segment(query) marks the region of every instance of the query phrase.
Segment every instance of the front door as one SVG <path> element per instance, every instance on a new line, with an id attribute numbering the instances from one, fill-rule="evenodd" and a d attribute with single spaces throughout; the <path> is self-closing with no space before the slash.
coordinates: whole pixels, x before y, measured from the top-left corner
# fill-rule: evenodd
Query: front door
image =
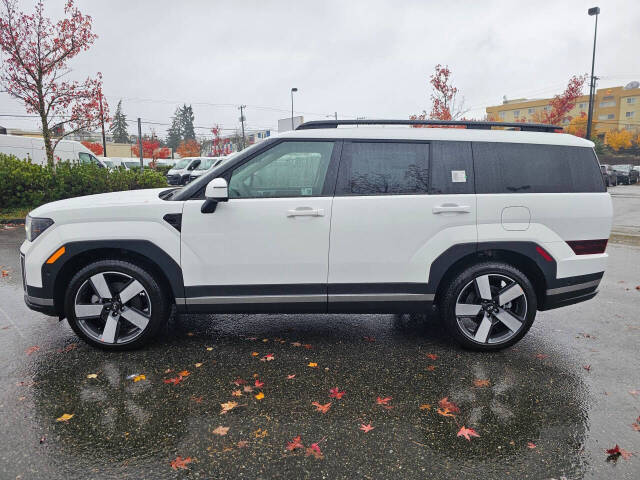
<path id="1" fill-rule="evenodd" d="M 183 211 L 181 256 L 187 307 L 191 311 L 286 311 L 288 305 L 297 311 L 326 312 L 326 295 L 331 207 L 336 168 L 332 168 L 334 145 L 333 141 L 281 141 L 224 174 L 229 183 L 229 202 L 219 203 L 214 213 L 204 214 L 200 211 L 203 200 L 188 200 Z"/>
<path id="2" fill-rule="evenodd" d="M 328 308 L 330 312 L 399 312 L 424 311 L 434 298 L 436 284 L 429 282 L 432 263 L 453 245 L 462 244 L 473 250 L 477 242 L 476 205 L 470 142 L 430 142 L 353 140 L 344 143 L 332 213 L 331 244 L 329 259 Z"/>

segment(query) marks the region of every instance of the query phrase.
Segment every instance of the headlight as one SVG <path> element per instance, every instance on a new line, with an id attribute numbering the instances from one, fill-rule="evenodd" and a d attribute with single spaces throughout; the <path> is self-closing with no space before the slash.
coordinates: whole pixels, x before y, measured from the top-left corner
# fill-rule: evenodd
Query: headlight
<path id="1" fill-rule="evenodd" d="M 27 215 L 25 222 L 26 238 L 32 243 L 37 237 L 54 223 L 52 219 L 46 218 L 34 218 Z"/>

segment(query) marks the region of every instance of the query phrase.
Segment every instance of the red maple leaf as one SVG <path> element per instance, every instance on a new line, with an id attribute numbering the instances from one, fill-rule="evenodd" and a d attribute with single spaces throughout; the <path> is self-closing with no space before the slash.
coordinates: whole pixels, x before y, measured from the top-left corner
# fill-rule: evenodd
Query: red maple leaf
<path id="1" fill-rule="evenodd" d="M 438 356 L 437 354 L 429 353 L 425 356 L 428 356 L 426 357 L 432 360 L 435 360 L 439 357 Z"/>
<path id="2" fill-rule="evenodd" d="M 35 352 L 39 350 L 40 348 L 40 347 L 36 345 L 37 346 L 32 346 L 27 349 L 26 352 L 27 355 L 30 355 Z"/>
<path id="3" fill-rule="evenodd" d="M 620 448 L 616 443 L 615 447 L 610 449 L 606 450 L 606 452 L 609 456 L 608 461 L 610 460 L 614 460 L 614 461 L 621 456 L 626 460 L 628 460 L 632 455 L 632 454 L 624 449 Z"/>
<path id="4" fill-rule="evenodd" d="M 391 401 L 392 397 L 384 397 L 386 398 L 377 397 L 376 402 L 377 405 L 388 406 L 389 402 Z"/>
<path id="5" fill-rule="evenodd" d="M 335 388 L 330 389 L 330 394 L 328 395 L 332 398 L 341 399 L 342 397 L 346 392 L 347 391 L 339 391 L 338 387 L 333 387 Z"/>
<path id="6" fill-rule="evenodd" d="M 537 447 L 536 444 L 532 443 L 533 442 L 528 442 L 527 445 L 527 447 L 531 449 L 535 449 Z"/>
<path id="7" fill-rule="evenodd" d="M 192 462 L 193 461 L 191 457 L 184 458 L 184 460 L 181 456 L 177 456 L 175 460 L 171 461 L 171 466 L 174 470 L 183 469 L 187 469 L 187 464 Z"/>
<path id="8" fill-rule="evenodd" d="M 178 376 L 173 378 L 168 379 L 164 379 L 163 382 L 167 384 L 171 384 L 176 385 L 182 381 L 183 379 L 183 377 L 182 376 Z"/>
<path id="9" fill-rule="evenodd" d="M 445 397 L 439 401 L 439 407 L 444 410 L 446 410 L 449 412 L 455 413 L 459 413 L 460 411 L 459 407 L 453 402 L 449 401 L 448 398 L 449 397 Z"/>
<path id="10" fill-rule="evenodd" d="M 322 412 L 320 413 L 326 414 L 330 408 L 332 403 L 333 402 L 327 402 L 329 403 L 323 405 L 318 402 L 314 401 L 313 403 L 312 401 L 312 405 L 316 407 L 317 411 Z"/>
<path id="11" fill-rule="evenodd" d="M 632 425 L 631 425 L 634 430 L 640 432 L 640 415 Z"/>
<path id="12" fill-rule="evenodd" d="M 358 428 L 361 430 L 366 433 L 374 429 L 376 427 L 374 427 L 370 424 L 360 424 L 362 425 Z"/>
<path id="13" fill-rule="evenodd" d="M 479 436 L 475 430 L 470 428 L 466 428 L 464 425 L 459 431 L 457 434 L 458 437 L 462 436 L 468 440 L 469 442 L 471 439 L 471 437 L 479 437 Z"/>
<path id="14" fill-rule="evenodd" d="M 243 378 L 238 378 L 231 383 L 233 383 L 237 386 L 248 383 L 245 381 L 247 380 L 241 379 Z"/>
<path id="15" fill-rule="evenodd" d="M 294 374 L 289 374 L 291 375 L 287 375 L 287 379 L 290 379 L 288 380 L 295 378 L 296 375 Z"/>
<path id="16" fill-rule="evenodd" d="M 287 443 L 286 449 L 289 451 L 293 451 L 299 448 L 304 448 L 304 446 L 301 442 L 301 436 L 297 436 Z"/>
<path id="17" fill-rule="evenodd" d="M 305 456 L 313 456 L 317 459 L 321 459 L 324 458 L 321 450 L 317 443 L 312 443 L 311 446 L 306 449 L 306 453 Z"/>
<path id="18" fill-rule="evenodd" d="M 274 359 L 274 354 L 270 353 L 261 358 L 260 360 L 264 362 L 269 361 L 275 360 Z"/>
<path id="19" fill-rule="evenodd" d="M 256 379 L 254 384 L 256 388 L 262 388 L 264 386 L 264 382 L 260 381 L 261 380 Z"/>

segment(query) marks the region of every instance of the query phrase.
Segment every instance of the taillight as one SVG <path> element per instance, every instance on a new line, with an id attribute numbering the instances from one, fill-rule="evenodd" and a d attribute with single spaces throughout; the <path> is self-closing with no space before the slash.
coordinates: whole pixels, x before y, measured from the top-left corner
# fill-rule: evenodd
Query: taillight
<path id="1" fill-rule="evenodd" d="M 597 240 L 589 240 L 569 241 L 565 242 L 569 245 L 576 255 L 599 254 L 604 253 L 607 245 L 608 239 L 601 239 Z"/>
<path id="2" fill-rule="evenodd" d="M 538 246 L 536 248 L 537 253 L 543 257 L 547 262 L 551 262 L 554 260 L 553 259 L 542 247 Z"/>

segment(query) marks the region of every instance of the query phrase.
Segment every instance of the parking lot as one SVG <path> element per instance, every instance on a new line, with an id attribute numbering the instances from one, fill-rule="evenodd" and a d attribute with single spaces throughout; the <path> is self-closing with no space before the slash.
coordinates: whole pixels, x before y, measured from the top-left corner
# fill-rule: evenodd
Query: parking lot
<path id="1" fill-rule="evenodd" d="M 0 478 L 532 478 L 613 478 L 636 479 L 640 470 L 640 358 L 636 350 L 640 341 L 639 246 L 609 243 L 610 263 L 597 297 L 590 302 L 539 314 L 531 331 L 517 346 L 498 353 L 482 354 L 461 350 L 452 343 L 436 322 L 384 315 L 219 315 L 174 317 L 161 337 L 146 350 L 109 354 L 81 344 L 67 324 L 25 308 L 16 251 L 24 236 L 22 227 L 0 229 L 0 263 L 4 272 L 0 280 L 0 360 L 3 366 L 0 393 Z M 627 234 L 640 231 L 640 187 L 613 187 L 616 232 Z M 456 435 L 463 425 L 479 434 L 468 441 Z M 617 445 L 632 455 L 609 457 L 605 451 Z M 452 401 L 460 410 L 445 407 Z"/>

